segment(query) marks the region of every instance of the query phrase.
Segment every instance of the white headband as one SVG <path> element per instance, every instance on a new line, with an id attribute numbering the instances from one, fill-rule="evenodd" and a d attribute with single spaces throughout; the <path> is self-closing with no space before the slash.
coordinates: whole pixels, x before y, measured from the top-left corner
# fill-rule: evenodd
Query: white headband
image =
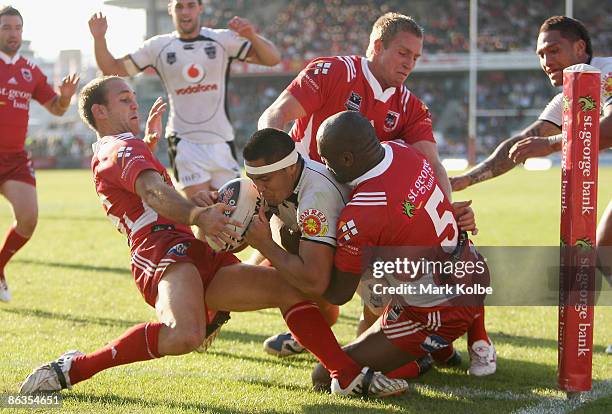
<path id="1" fill-rule="evenodd" d="M 258 167 L 250 166 L 245 161 L 244 163 L 245 169 L 248 174 L 256 175 L 260 175 L 269 173 L 277 171 L 285 168 L 295 164 L 298 160 L 299 155 L 297 150 L 295 148 L 292 152 L 282 159 L 276 162 L 271 164 Z"/>

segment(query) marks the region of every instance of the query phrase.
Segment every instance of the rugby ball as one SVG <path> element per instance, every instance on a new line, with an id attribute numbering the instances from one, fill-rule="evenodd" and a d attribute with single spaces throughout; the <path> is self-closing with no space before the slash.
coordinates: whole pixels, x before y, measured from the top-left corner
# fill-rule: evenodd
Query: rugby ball
<path id="1" fill-rule="evenodd" d="M 218 252 L 223 251 L 231 251 L 236 250 L 245 242 L 242 237 L 247 230 L 253 216 L 258 213 L 261 203 L 261 199 L 254 183 L 248 178 L 238 178 L 225 183 L 218 191 L 218 202 L 224 203 L 232 207 L 236 207 L 233 211 L 224 213 L 229 217 L 242 223 L 244 227 L 239 227 L 228 224 L 227 227 L 239 234 L 241 238 L 237 240 L 233 239 L 233 243 L 229 244 L 223 241 L 223 245 L 219 245 L 206 235 L 205 237 L 207 242 L 212 249 Z"/>

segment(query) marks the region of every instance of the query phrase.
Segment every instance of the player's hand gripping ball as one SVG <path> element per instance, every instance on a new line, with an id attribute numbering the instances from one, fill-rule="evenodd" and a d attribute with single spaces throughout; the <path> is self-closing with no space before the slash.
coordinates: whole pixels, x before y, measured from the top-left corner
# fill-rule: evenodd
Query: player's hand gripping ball
<path id="1" fill-rule="evenodd" d="M 245 234 L 252 219 L 258 212 L 262 202 L 256 187 L 252 180 L 248 178 L 238 178 L 225 183 L 218 191 L 218 202 L 224 203 L 235 208 L 233 211 L 224 213 L 229 217 L 242 223 L 244 227 L 239 227 L 228 224 L 228 228 L 242 236 L 238 240 L 232 239 L 234 243 L 230 244 L 224 242 L 223 245 L 219 245 L 206 236 L 206 241 L 213 250 L 218 251 L 230 251 L 239 250 L 244 243 L 243 235 Z"/>

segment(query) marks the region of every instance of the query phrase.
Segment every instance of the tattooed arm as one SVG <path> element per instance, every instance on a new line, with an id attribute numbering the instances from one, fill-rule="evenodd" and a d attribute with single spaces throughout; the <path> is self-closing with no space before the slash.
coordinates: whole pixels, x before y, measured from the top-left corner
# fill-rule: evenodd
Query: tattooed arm
<path id="1" fill-rule="evenodd" d="M 532 137 L 548 137 L 561 133 L 561 128 L 550 122 L 541 120 L 537 120 L 519 134 L 503 141 L 487 159 L 477 165 L 469 171 L 461 175 L 449 178 L 454 191 L 459 191 L 472 185 L 495 177 L 503 174 L 512 169 L 516 164 L 509 156 L 510 149 L 521 140 Z"/>

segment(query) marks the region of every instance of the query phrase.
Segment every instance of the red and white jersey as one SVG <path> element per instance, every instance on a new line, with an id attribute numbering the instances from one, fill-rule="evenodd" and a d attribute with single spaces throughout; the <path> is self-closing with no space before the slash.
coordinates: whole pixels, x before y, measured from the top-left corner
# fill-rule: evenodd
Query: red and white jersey
<path id="1" fill-rule="evenodd" d="M 27 59 L 17 54 L 12 59 L 0 51 L 0 153 L 7 153 L 23 151 L 28 126 L 30 99 L 34 99 L 42 105 L 46 103 L 57 95 L 47 82 L 47 78 L 37 66 Z"/>
<path id="2" fill-rule="evenodd" d="M 447 252 L 452 252 L 457 245 L 459 233 L 451 205 L 439 186 L 431 164 L 417 151 L 400 142 L 389 142 L 383 144 L 385 156 L 377 166 L 349 184 L 354 188 L 350 200 L 340 215 L 337 233 L 337 249 L 335 255 L 335 267 L 341 271 L 355 274 L 361 276 L 374 258 L 375 247 L 396 247 L 403 246 L 426 247 L 426 256 L 430 250 L 437 253 L 439 249 L 430 249 L 429 247 L 441 247 Z M 435 306 L 447 300 L 445 295 L 420 295 L 410 295 L 408 302 L 414 306 Z M 433 274 L 428 274 L 419 279 L 419 283 L 433 283 Z M 396 285 L 401 281 L 396 278 L 384 276 L 390 285 Z M 372 298 L 361 297 L 367 302 Z"/>
<path id="3" fill-rule="evenodd" d="M 100 139 L 94 144 L 94 153 L 91 166 L 93 171 L 96 190 L 101 200 L 107 216 L 120 232 L 127 236 L 129 245 L 134 248 L 148 235 L 155 231 L 173 227 L 177 231 L 192 235 L 190 228 L 160 216 L 135 193 L 135 183 L 140 173 L 146 170 L 152 170 L 157 171 L 168 185 L 172 187 L 172 182 L 165 168 L 153 155 L 144 141 L 130 133 L 125 133 L 113 136 L 107 136 Z"/>
<path id="4" fill-rule="evenodd" d="M 290 133 L 294 140 L 299 143 L 297 147 L 304 154 L 315 160 L 320 161 L 316 143 L 316 134 L 321 123 L 330 116 L 345 110 L 359 111 L 372 122 L 380 141 L 401 139 L 410 145 L 422 140 L 435 142 L 430 113 L 426 105 L 415 96 L 403 85 L 399 88 L 391 87 L 383 91 L 381 85 L 371 72 L 366 58 L 358 56 L 338 56 L 313 59 L 300 73 L 286 89 L 296 98 L 308 114 L 297 120 Z"/>

